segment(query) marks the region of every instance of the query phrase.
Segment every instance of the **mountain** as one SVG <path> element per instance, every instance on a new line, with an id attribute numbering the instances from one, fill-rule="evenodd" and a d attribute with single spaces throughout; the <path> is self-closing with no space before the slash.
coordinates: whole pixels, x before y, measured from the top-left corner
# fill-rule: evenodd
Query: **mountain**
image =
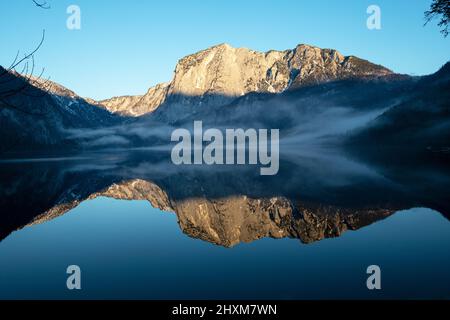
<path id="1" fill-rule="evenodd" d="M 116 97 L 101 101 L 81 98 L 74 92 L 55 83 L 45 83 L 33 79 L 27 85 L 34 94 L 22 94 L 12 98 L 13 105 L 21 105 L 22 109 L 4 105 L 0 114 L 1 132 L 7 149 L 32 149 L 69 147 L 84 148 L 145 147 L 156 144 L 169 144 L 172 127 L 189 126 L 196 120 L 204 120 L 205 126 L 226 127 L 280 128 L 282 140 L 297 146 L 323 144 L 364 146 L 405 145 L 418 148 L 445 149 L 450 130 L 447 119 L 448 109 L 448 67 L 428 77 L 413 77 L 397 74 L 384 67 L 353 56 L 344 56 L 337 51 L 302 44 L 291 50 L 259 52 L 244 48 L 234 48 L 226 44 L 221 44 L 182 58 L 177 64 L 172 81 L 151 88 L 144 95 Z M 20 87 L 24 79 L 16 74 L 8 74 L 15 86 Z M 32 110 L 44 111 L 40 117 L 28 115 Z M 408 143 L 408 137 L 412 135 L 417 143 Z"/>
<path id="2" fill-rule="evenodd" d="M 110 111 L 132 116 L 140 116 L 154 111 L 165 102 L 165 106 L 174 104 L 220 106 L 231 102 L 236 98 L 253 92 L 262 93 L 276 93 L 338 80 L 357 78 L 363 78 L 372 79 L 393 74 L 391 70 L 353 56 L 344 56 L 334 49 L 322 49 L 312 46 L 302 44 L 291 50 L 260 52 L 244 48 L 234 48 L 227 44 L 221 44 L 183 58 L 177 63 L 172 82 L 155 86 L 142 96 L 130 96 L 118 97 L 98 102 Z M 170 111 L 165 109 L 166 114 Z"/>
<path id="3" fill-rule="evenodd" d="M 435 155 L 450 156 L 450 61 L 434 74 L 423 77 L 411 88 L 411 93 L 407 98 L 388 109 L 365 126 L 350 134 L 347 144 L 357 148 L 376 142 L 378 151 L 380 147 L 394 151 L 398 157 L 409 149 L 421 153 L 427 152 Z"/>
<path id="4" fill-rule="evenodd" d="M 382 76 L 392 74 L 390 70 L 355 57 L 345 57 L 336 50 L 324 49 L 302 44 L 292 50 L 280 51 L 259 52 L 244 48 L 234 48 L 227 44 L 221 44 L 181 59 L 176 66 L 174 78 L 168 90 L 168 96 L 187 96 L 220 95 L 228 97 L 239 97 L 251 92 L 262 92 L 277 93 L 307 85 L 313 85 L 340 79 Z"/>
<path id="5" fill-rule="evenodd" d="M 97 104 L 114 113 L 126 116 L 131 116 L 136 117 L 153 112 L 157 108 L 164 102 L 167 95 L 168 83 L 162 83 L 164 84 L 159 84 L 149 89 L 145 95 L 135 96 L 129 96 L 113 97 L 113 98 L 100 101 Z"/>
<path id="6" fill-rule="evenodd" d="M 0 87 L 0 133 L 2 140 L 0 152 L 5 152 L 13 150 L 33 150 L 65 147 L 70 148 L 76 148 L 76 143 L 68 140 L 70 129 L 98 128 L 116 124 L 123 120 L 119 117 L 99 107 L 89 103 L 70 90 L 56 83 L 33 78 L 26 78 L 14 72 L 9 72 L 0 67 L 1 80 Z"/>

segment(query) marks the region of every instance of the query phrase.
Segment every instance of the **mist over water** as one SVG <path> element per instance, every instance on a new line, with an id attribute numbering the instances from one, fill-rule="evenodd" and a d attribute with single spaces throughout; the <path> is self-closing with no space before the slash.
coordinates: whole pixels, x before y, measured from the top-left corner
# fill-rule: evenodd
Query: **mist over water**
<path id="1" fill-rule="evenodd" d="M 358 108 L 333 103 L 329 101 L 324 105 L 323 98 L 316 101 L 312 99 L 293 101 L 274 98 L 270 101 L 239 105 L 239 107 L 205 107 L 197 112 L 192 112 L 188 118 L 169 125 L 152 116 L 135 119 L 123 124 L 104 128 L 94 129 L 87 128 L 66 130 L 69 140 L 81 142 L 86 149 L 120 149 L 146 148 L 156 150 L 170 150 L 174 144 L 170 140 L 171 135 L 176 129 L 185 128 L 193 132 L 193 125 L 195 121 L 202 121 L 205 132 L 210 127 L 224 132 L 228 129 L 280 129 L 280 145 L 290 149 L 301 150 L 305 153 L 312 152 L 317 153 L 314 149 L 322 150 L 321 146 L 325 145 L 329 148 L 337 148 L 346 136 L 367 125 L 388 109 L 387 105 L 376 108 Z M 271 110 L 269 115 L 265 110 Z M 195 106 L 188 107 L 195 110 Z"/>

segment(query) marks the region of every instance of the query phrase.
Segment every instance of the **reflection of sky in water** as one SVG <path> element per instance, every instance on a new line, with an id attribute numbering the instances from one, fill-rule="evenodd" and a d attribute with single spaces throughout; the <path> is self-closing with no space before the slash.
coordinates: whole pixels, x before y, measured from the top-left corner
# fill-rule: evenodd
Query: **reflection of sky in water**
<path id="1" fill-rule="evenodd" d="M 265 239 L 227 249 L 185 236 L 178 227 L 175 214 L 162 212 L 152 208 L 146 201 L 124 201 L 99 198 L 88 201 L 61 217 L 44 224 L 30 227 L 14 233 L 0 243 L 0 298 L 173 298 L 177 299 L 202 298 L 416 298 L 450 298 L 450 223 L 438 213 L 427 209 L 415 209 L 401 212 L 358 231 L 347 232 L 341 237 L 304 245 L 297 240 L 285 239 L 281 240 Z M 371 292 L 366 289 L 366 266 L 377 263 L 382 269 L 382 292 Z M 66 290 L 66 267 L 72 264 L 80 265 L 82 272 L 82 291 L 76 292 Z"/>

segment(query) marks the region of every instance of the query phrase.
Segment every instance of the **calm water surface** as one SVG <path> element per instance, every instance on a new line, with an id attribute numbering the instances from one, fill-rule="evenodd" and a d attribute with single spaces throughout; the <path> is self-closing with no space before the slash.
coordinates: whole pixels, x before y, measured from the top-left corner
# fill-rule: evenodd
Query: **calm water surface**
<path id="1" fill-rule="evenodd" d="M 85 161 L 59 164 L 2 164 L 1 196 L 0 299 L 26 298 L 89 299 L 93 298 L 182 299 L 329 299 L 360 298 L 380 299 L 391 298 L 450 298 L 450 224 L 446 216 L 444 191 L 427 194 L 420 189 L 398 187 L 420 175 L 416 172 L 406 179 L 394 179 L 386 174 L 378 176 L 376 170 L 358 170 L 363 173 L 321 184 L 317 174 L 298 165 L 289 175 L 301 174 L 301 185 L 293 189 L 283 172 L 280 186 L 275 180 L 266 185 L 257 179 L 239 179 L 231 174 L 196 172 L 191 174 L 168 171 L 143 169 L 141 163 L 114 168 L 115 160 L 85 167 Z M 369 291 L 366 287 L 366 268 L 374 263 L 382 269 L 382 291 Z M 66 267 L 79 264 L 82 272 L 82 291 L 69 291 L 66 287 Z M 317 203 L 324 194 L 339 195 Z M 365 198 L 356 191 L 373 189 Z M 285 191 L 281 185 L 290 185 Z"/>

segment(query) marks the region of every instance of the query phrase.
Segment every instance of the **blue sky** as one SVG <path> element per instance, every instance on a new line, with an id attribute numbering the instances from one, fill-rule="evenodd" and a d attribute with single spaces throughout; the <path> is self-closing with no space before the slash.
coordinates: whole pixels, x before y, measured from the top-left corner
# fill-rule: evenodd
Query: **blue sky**
<path id="1" fill-rule="evenodd" d="M 141 0 L 114 1 L 102 0 L 48 0 L 51 10 L 43 10 L 35 7 L 30 0 L 1 0 L 0 5 L 0 32 L 2 44 L 0 52 L 0 64 L 6 66 L 10 64 L 18 50 L 29 51 L 39 42 L 42 29 L 46 29 L 45 43 L 36 56 L 37 66 L 46 68 L 45 75 L 84 96 L 98 99 L 121 95 L 143 94 L 151 85 L 171 80 L 177 61 L 184 56 L 216 44 L 225 42 L 237 47 L 246 47 L 261 51 L 292 48 L 301 43 L 336 49 L 345 55 L 355 55 L 383 65 L 397 72 L 418 75 L 433 73 L 449 59 L 450 47 L 450 38 L 444 39 L 435 23 L 423 28 L 423 13 L 429 6 L 432 0 L 340 0 L 309 1 L 301 0 L 228 0 L 224 1 L 186 0 L 145 1 Z M 368 30 L 366 26 L 367 15 L 366 10 L 372 3 L 381 7 L 382 30 Z M 66 29 L 67 7 L 73 3 L 81 8 L 81 30 L 70 30 Z"/>

